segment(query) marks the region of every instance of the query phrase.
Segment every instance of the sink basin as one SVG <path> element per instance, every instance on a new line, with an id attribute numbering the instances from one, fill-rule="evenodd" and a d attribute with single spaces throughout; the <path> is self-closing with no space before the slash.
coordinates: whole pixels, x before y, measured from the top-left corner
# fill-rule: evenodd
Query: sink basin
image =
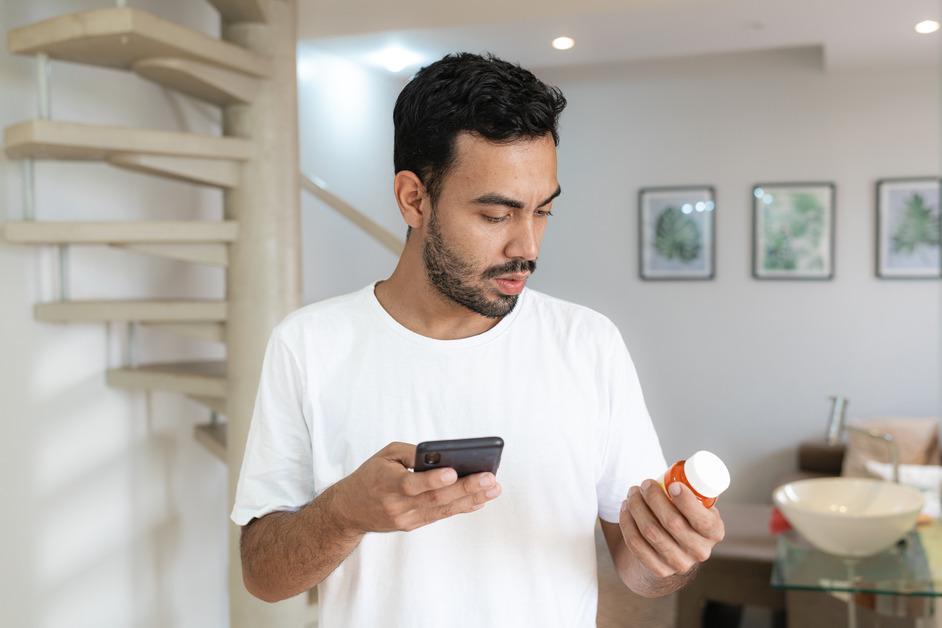
<path id="1" fill-rule="evenodd" d="M 892 546 L 914 527 L 923 505 L 923 496 L 916 488 L 880 480 L 860 478 L 830 477 L 796 481 L 778 487 L 773 494 L 774 503 L 793 527 L 818 549 L 833 554 L 852 557 L 868 556 Z"/>

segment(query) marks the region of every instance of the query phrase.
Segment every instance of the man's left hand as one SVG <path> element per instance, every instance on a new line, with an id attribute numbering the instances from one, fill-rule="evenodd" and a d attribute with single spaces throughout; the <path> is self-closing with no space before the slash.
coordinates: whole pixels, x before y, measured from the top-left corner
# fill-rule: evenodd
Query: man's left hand
<path id="1" fill-rule="evenodd" d="M 724 538 L 725 528 L 719 512 L 715 507 L 706 508 L 686 485 L 676 482 L 667 487 L 671 493 L 670 498 L 657 481 L 645 480 L 640 487 L 632 486 L 621 509 L 619 524 L 624 541 L 641 565 L 653 576 L 660 579 L 689 574 L 710 557 L 713 547 Z"/>

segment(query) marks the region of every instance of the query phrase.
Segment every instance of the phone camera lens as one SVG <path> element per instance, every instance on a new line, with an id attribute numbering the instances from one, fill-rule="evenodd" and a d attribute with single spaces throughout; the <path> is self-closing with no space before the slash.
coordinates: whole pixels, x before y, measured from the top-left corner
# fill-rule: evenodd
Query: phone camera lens
<path id="1" fill-rule="evenodd" d="M 440 453 L 436 452 L 425 453 L 424 459 L 426 464 L 431 465 L 436 465 L 441 461 L 441 457 Z"/>

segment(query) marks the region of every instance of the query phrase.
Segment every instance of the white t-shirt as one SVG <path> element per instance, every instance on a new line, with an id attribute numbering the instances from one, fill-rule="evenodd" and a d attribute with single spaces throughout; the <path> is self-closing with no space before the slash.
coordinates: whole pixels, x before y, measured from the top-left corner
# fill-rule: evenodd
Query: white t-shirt
<path id="1" fill-rule="evenodd" d="M 619 331 L 607 316 L 525 287 L 513 311 L 484 333 L 463 339 L 436 340 L 402 327 L 378 302 L 371 284 L 355 292 L 309 305 L 289 315 L 274 329 L 267 349 L 231 520 L 240 525 L 276 510 L 298 510 L 389 443 L 489 436 L 502 436 L 505 444 L 498 474 L 503 493 L 479 511 L 454 516 L 409 532 L 371 533 L 319 586 L 319 628 L 412 628 L 423 625 L 446 625 L 457 628 L 517 628 L 524 626 L 587 628 L 596 626 L 597 578 L 594 532 L 597 517 L 615 523 L 629 486 L 663 473 L 666 463 L 644 402 L 636 372 Z"/>

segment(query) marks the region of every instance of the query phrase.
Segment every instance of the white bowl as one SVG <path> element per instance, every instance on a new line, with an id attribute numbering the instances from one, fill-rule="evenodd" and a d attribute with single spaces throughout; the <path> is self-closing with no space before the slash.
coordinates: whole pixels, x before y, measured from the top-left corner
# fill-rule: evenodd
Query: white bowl
<path id="1" fill-rule="evenodd" d="M 773 494 L 774 503 L 793 527 L 818 549 L 837 555 L 856 557 L 871 555 L 892 546 L 913 528 L 923 505 L 923 496 L 916 488 L 880 480 L 860 478 L 829 477 L 796 481 L 778 487 Z"/>

